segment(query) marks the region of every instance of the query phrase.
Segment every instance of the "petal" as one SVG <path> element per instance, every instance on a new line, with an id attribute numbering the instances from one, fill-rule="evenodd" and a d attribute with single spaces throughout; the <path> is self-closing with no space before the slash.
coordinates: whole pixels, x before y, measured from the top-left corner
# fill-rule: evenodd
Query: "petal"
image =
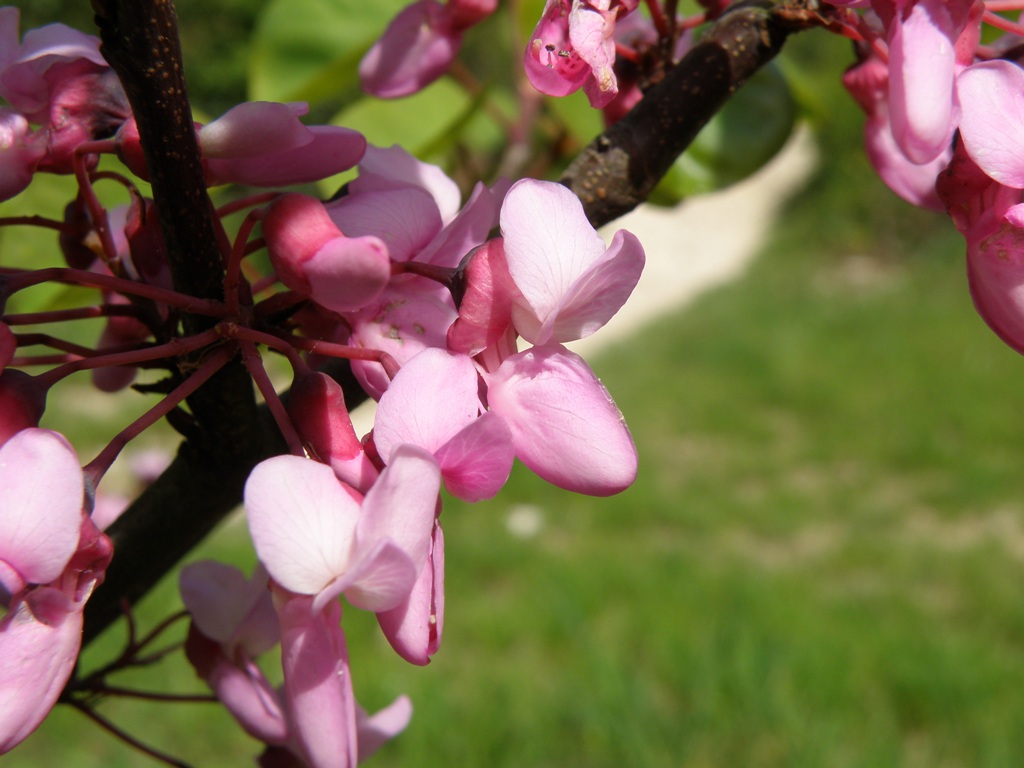
<path id="1" fill-rule="evenodd" d="M 365 497 L 362 513 L 356 532 L 357 545 L 361 551 L 369 551 L 376 548 L 379 542 L 386 539 L 398 545 L 414 563 L 413 578 L 422 568 L 430 548 L 430 537 L 436 515 L 440 485 L 440 470 L 433 456 L 424 450 L 412 445 L 401 445 L 392 452 L 391 461 Z"/>
<path id="2" fill-rule="evenodd" d="M 301 103 L 248 102 L 237 105 L 212 122 L 200 128 L 197 134 L 204 159 L 258 157 L 268 154 L 268 150 L 276 152 L 305 145 L 313 141 L 313 134 L 297 117 L 308 113 L 308 105 Z"/>
<path id="3" fill-rule="evenodd" d="M 46 430 L 30 428 L 18 432 L 0 448 L 0 483 L 4 496 L 0 509 L 0 558 L 15 570 L 26 583 L 47 584 L 58 578 L 77 548 L 83 516 L 84 484 L 82 470 L 75 452 L 60 434 Z M 15 592 L 18 585 L 7 584 L 8 591 Z"/>
<path id="4" fill-rule="evenodd" d="M 537 335 L 538 339 L 553 339 L 559 343 L 585 338 L 606 324 L 626 302 L 639 280 L 645 264 L 645 253 L 638 239 L 629 231 L 619 230 L 615 234 L 608 250 L 587 270 L 566 293 L 558 310 L 547 319 Z"/>
<path id="5" fill-rule="evenodd" d="M 634 481 L 637 469 L 637 453 L 631 437 L 614 402 L 582 358 L 557 344 L 531 349 L 507 358 L 495 373 L 488 377 L 488 401 L 491 409 L 505 420 L 512 432 L 517 455 L 528 467 L 545 480 L 568 490 L 600 496 L 621 492 Z"/>
<path id="6" fill-rule="evenodd" d="M 300 146 L 287 148 L 269 148 L 263 155 L 234 158 L 212 158 L 207 161 L 207 183 L 211 186 L 224 183 L 244 184 L 261 187 L 279 187 L 312 182 L 349 169 L 356 165 L 365 152 L 366 141 L 362 134 L 347 128 L 325 125 L 306 126 L 313 140 Z"/>
<path id="7" fill-rule="evenodd" d="M 410 557 L 405 550 L 391 540 L 381 540 L 371 551 L 362 553 L 346 574 L 342 590 L 351 604 L 361 609 L 375 612 L 394 608 L 407 598 L 415 583 L 417 571 Z M 322 597 L 318 596 L 313 606 L 316 611 L 323 603 Z"/>
<path id="8" fill-rule="evenodd" d="M 496 343 L 507 331 L 512 321 L 513 299 L 522 297 L 508 271 L 502 238 L 496 238 L 477 248 L 468 259 L 463 273 L 464 277 L 465 291 L 459 305 L 459 315 L 447 332 L 447 343 L 450 350 L 470 355 L 475 355 Z"/>
<path id="9" fill-rule="evenodd" d="M 446 17 L 445 8 L 433 0 L 420 0 L 405 7 L 391 22 L 380 39 L 374 44 L 360 63 L 359 72 L 363 90 L 380 98 L 397 98 L 413 94 L 430 84 L 447 70 L 459 51 L 462 35 L 451 27 Z"/>
<path id="10" fill-rule="evenodd" d="M 500 214 L 500 224 L 508 270 L 527 303 L 514 311 L 513 318 L 520 335 L 538 344 L 532 336 L 550 315 L 559 309 L 565 296 L 581 275 L 605 253 L 606 245 L 587 220 L 580 202 L 574 194 L 560 184 L 524 179 L 514 185 L 505 197 Z"/>
<path id="11" fill-rule="evenodd" d="M 340 237 L 327 242 L 309 259 L 300 266 L 310 288 L 309 293 L 310 298 L 324 308 L 340 313 L 355 311 L 369 304 L 379 297 L 391 278 L 391 264 L 386 246 L 377 237 Z"/>
<path id="12" fill-rule="evenodd" d="M 928 163 L 949 147 L 958 114 L 954 98 L 955 55 L 950 29 L 944 28 L 950 14 L 941 6 L 945 0 L 919 0 L 912 5 L 908 16 L 901 21 L 896 19 L 889 49 L 890 61 L 889 96 L 894 137 L 902 150 L 912 162 L 920 164 Z"/>
<path id="13" fill-rule="evenodd" d="M 259 558 L 275 581 L 290 591 L 314 596 L 336 578 L 344 574 L 348 566 L 359 513 L 357 494 L 337 480 L 331 468 L 317 462 L 293 456 L 279 456 L 261 462 L 253 470 L 245 486 L 244 498 L 250 533 Z"/>
<path id="14" fill-rule="evenodd" d="M 280 596 L 278 600 L 278 613 L 282 636 L 281 647 L 285 698 L 294 737 L 308 764 L 317 768 L 355 768 L 357 761 L 356 713 L 345 638 L 340 626 L 341 603 L 330 603 L 323 612 L 311 611 L 312 599 L 296 596 Z"/>
<path id="15" fill-rule="evenodd" d="M 452 495 L 465 501 L 474 502 L 495 497 L 509 477 L 515 454 L 511 432 L 502 419 L 494 413 L 488 412 L 465 427 L 435 453 L 440 466 L 445 487 Z"/>
<path id="16" fill-rule="evenodd" d="M 394 650 L 406 661 L 421 666 L 427 664 L 440 645 L 443 627 L 444 603 L 444 541 L 441 526 L 435 522 L 432 537 L 431 550 L 426 563 L 421 571 L 411 592 L 405 602 L 390 610 L 376 614 L 383 633 Z"/>
<path id="17" fill-rule="evenodd" d="M 382 745 L 402 732 L 411 720 L 412 712 L 412 702 L 407 696 L 402 695 L 398 697 L 387 707 L 370 716 L 361 708 L 357 708 L 357 724 L 359 761 L 363 762 L 378 750 Z"/>
<path id="18" fill-rule="evenodd" d="M 190 564 L 181 571 L 179 578 L 180 591 L 184 605 L 191 615 L 195 624 L 205 636 L 228 647 L 241 645 L 250 656 L 256 656 L 270 649 L 278 640 L 278 631 L 267 585 L 268 576 L 266 571 L 258 565 L 251 579 L 247 579 L 241 571 L 233 566 L 209 560 Z"/>
<path id="19" fill-rule="evenodd" d="M 993 179 L 1007 186 L 1024 190 L 1024 70 L 1008 61 L 1001 60 L 981 63 L 968 68 L 961 73 L 957 82 L 957 90 L 963 109 L 960 132 L 968 152 L 976 163 Z"/>
<path id="20" fill-rule="evenodd" d="M 397 145 L 387 148 L 367 146 L 366 152 L 359 165 L 359 176 L 349 185 L 352 194 L 374 191 L 390 190 L 406 187 L 417 187 L 432 195 L 443 222 L 446 226 L 456 215 L 460 207 L 461 195 L 458 185 L 438 166 L 421 161 Z"/>
<path id="21" fill-rule="evenodd" d="M 380 238 L 386 246 L 388 254 L 396 261 L 409 261 L 441 230 L 442 225 L 439 211 L 433 198 L 424 190 L 415 186 L 390 190 L 352 193 L 327 206 L 327 210 L 333 222 L 349 237 L 372 235 Z"/>
<path id="22" fill-rule="evenodd" d="M 80 607 L 63 592 L 53 588 L 43 587 L 32 590 L 24 600 L 17 602 L 0 622 L 0 707 L 0 755 L 8 752 L 36 729 L 52 708 L 68 680 L 76 662 L 81 642 L 83 618 Z"/>
<path id="23" fill-rule="evenodd" d="M 383 460 L 389 464 L 393 452 L 402 444 L 416 445 L 432 453 L 480 415 L 479 378 L 472 360 L 465 355 L 451 353 L 441 349 L 427 348 L 405 363 L 380 399 L 374 422 L 374 441 Z"/>

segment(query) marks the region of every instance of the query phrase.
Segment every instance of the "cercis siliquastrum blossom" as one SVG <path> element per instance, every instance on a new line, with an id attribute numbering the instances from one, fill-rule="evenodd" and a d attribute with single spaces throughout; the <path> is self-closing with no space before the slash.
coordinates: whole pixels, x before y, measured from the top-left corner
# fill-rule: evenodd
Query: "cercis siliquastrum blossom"
<path id="1" fill-rule="evenodd" d="M 379 149 L 348 128 L 303 124 L 304 104 L 246 103 L 195 129 L 207 186 L 234 183 L 271 188 L 216 210 L 224 269 L 222 301 L 179 294 L 172 286 L 159 212 L 133 181 L 148 175 L 138 128 L 93 39 L 58 26 L 17 39 L 17 13 L 0 8 L 0 83 L 11 105 L 0 117 L 0 154 L 14 181 L 3 192 L 14 195 L 40 170 L 75 173 L 79 192 L 55 218 L 16 217 L 2 223 L 53 229 L 65 265 L 0 273 L 0 466 L 7 502 L 0 511 L 0 595 L 0 753 L 17 746 L 60 698 L 88 711 L 97 697 L 116 694 L 106 676 L 144 661 L 146 642 L 130 642 L 121 658 L 93 674 L 76 671 L 84 605 L 113 555 L 104 529 L 120 515 L 124 503 L 99 492 L 100 481 L 122 448 L 240 355 L 291 452 L 258 464 L 246 485 L 245 508 L 259 564 L 251 580 L 219 563 L 193 564 L 181 574 L 182 597 L 193 620 L 185 650 L 198 675 L 251 736 L 264 743 L 262 765 L 352 766 L 406 726 L 412 706 L 404 696 L 373 716 L 358 707 L 341 620 L 342 600 L 376 614 L 383 634 L 400 657 L 424 665 L 440 647 L 444 623 L 444 547 L 440 488 L 468 502 L 494 497 L 506 482 L 515 457 L 556 485 L 597 496 L 622 491 L 637 475 L 637 452 L 618 410 L 588 365 L 562 345 L 598 330 L 628 298 L 643 268 L 644 252 L 633 236 L 620 231 L 608 247 L 590 226 L 577 199 L 560 185 L 537 181 L 475 185 L 465 202 L 450 177 L 396 147 Z M 79 372 L 105 393 L 124 389 L 140 368 L 165 369 L 164 398 L 121 432 L 84 469 L 62 436 L 37 428 L 51 386 Z M 316 367 L 331 358 L 346 359 L 367 394 L 380 401 L 374 430 L 356 435 L 340 384 Z M 46 281 L 95 289 L 93 306 L 20 314 L 10 311 L 20 293 Z M 359 176 L 332 202 L 274 188 L 329 176 L 358 163 Z M 94 348 L 26 328 L 98 317 L 105 323 Z M 295 373 L 288 399 L 279 397 L 260 360 L 260 346 L 282 354 Z M 457 32 L 493 10 L 493 3 L 451 2 L 444 8 Z M 280 644 L 279 686 L 256 663 L 256 657 Z M 108 210 L 95 192 L 100 183 L 127 191 L 128 203 Z M 181 328 L 183 312 L 206 316 L 211 328 L 190 335 Z M 125 170 L 95 170 L 105 152 L 123 161 Z M 270 266 L 266 273 L 244 259 L 265 248 Z M 232 239 L 226 225 L 229 215 L 248 211 Z"/>
<path id="2" fill-rule="evenodd" d="M 982 0 L 873 0 L 869 3 L 832 0 L 839 28 L 859 41 L 860 62 L 848 71 L 843 81 L 867 112 L 866 141 L 869 157 L 884 181 L 904 199 L 924 207 L 947 211 L 965 238 L 969 288 L 979 314 L 1007 344 L 1024 354 L 1024 162 L 1024 75 L 1019 56 L 1024 29 L 1018 22 L 997 14 L 1024 7 L 1024 3 L 988 4 Z M 990 24 L 1004 33 L 987 44 L 982 42 L 982 23 Z M 859 15 L 852 9 L 864 7 L 869 10 Z"/>

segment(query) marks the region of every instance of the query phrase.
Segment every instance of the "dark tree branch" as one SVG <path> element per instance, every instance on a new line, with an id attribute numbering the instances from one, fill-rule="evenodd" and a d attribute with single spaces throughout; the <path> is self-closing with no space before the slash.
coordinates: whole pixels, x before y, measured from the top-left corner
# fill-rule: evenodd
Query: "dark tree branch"
<path id="1" fill-rule="evenodd" d="M 733 8 L 712 25 L 682 60 L 656 85 L 650 88 L 632 111 L 591 142 L 565 171 L 560 181 L 579 197 L 593 226 L 601 226 L 629 212 L 647 199 L 656 185 L 708 121 L 745 82 L 780 51 L 789 31 L 822 24 L 821 19 L 800 0 L 786 5 L 750 5 Z"/>
<path id="2" fill-rule="evenodd" d="M 274 439 L 258 418 L 251 382 L 243 366 L 237 361 L 230 363 L 187 400 L 195 421 L 195 433 L 184 443 L 172 467 L 109 530 L 116 552 L 104 583 L 88 603 L 85 618 L 86 643 L 120 615 L 122 598 L 135 602 L 203 538 L 238 503 L 247 473 L 267 453 Z M 172 0 L 92 0 L 105 57 L 120 78 L 133 110 L 143 147 L 176 291 L 204 298 L 222 299 L 223 266 L 185 86 L 175 10 Z M 190 334 L 204 329 L 212 321 L 198 316 L 184 316 L 183 327 Z"/>

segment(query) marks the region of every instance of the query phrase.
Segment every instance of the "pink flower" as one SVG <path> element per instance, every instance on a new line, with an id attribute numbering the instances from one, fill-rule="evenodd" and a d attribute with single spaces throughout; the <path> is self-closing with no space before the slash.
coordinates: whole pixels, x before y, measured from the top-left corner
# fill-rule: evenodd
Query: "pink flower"
<path id="1" fill-rule="evenodd" d="M 276 693 L 255 662 L 255 658 L 277 644 L 279 637 L 277 619 L 268 589 L 266 571 L 258 566 L 249 580 L 235 567 L 211 561 L 190 564 L 180 574 L 179 581 L 183 602 L 194 620 L 185 646 L 189 661 L 247 733 L 269 744 L 286 744 L 290 735 L 287 721 Z"/>
<path id="2" fill-rule="evenodd" d="M 444 6 L 434 0 L 418 0 L 405 8 L 393 19 L 382 36 L 371 48 L 360 63 L 359 70 L 363 90 L 380 98 L 398 98 L 416 93 L 445 73 L 458 54 L 465 30 L 497 10 L 497 0 L 449 0 Z"/>
<path id="3" fill-rule="evenodd" d="M 0 447 L 0 485 L 6 494 L 0 512 L 0 601 L 9 610 L 0 622 L 0 754 L 9 751 L 33 731 L 49 713 L 70 676 L 80 649 L 84 606 L 95 587 L 101 583 L 112 552 L 110 542 L 83 512 L 84 479 L 75 452 L 59 434 L 40 429 L 25 429 Z"/>
<path id="4" fill-rule="evenodd" d="M 527 77 L 537 90 L 552 96 L 565 96 L 583 87 L 593 108 L 604 108 L 616 97 L 618 86 L 613 67 L 615 56 L 614 34 L 616 19 L 636 10 L 638 0 L 548 0 L 542 16 L 526 49 L 524 63 Z"/>
<path id="5" fill-rule="evenodd" d="M 872 57 L 849 69 L 843 76 L 843 83 L 866 112 L 865 147 L 869 160 L 882 180 L 898 195 L 912 204 L 942 212 L 943 207 L 935 191 L 935 178 L 947 165 L 952 154 L 951 145 L 925 164 L 918 164 L 911 161 L 897 144 L 892 128 L 889 111 L 889 103 L 886 96 L 889 72 L 887 65 L 878 58 Z"/>
<path id="6" fill-rule="evenodd" d="M 975 162 L 989 177 L 1003 185 L 1024 190 L 1024 71 L 1017 65 L 1004 59 L 976 64 L 964 70 L 958 78 L 957 90 L 965 111 L 960 126 L 961 136 L 967 151 Z"/>
<path id="7" fill-rule="evenodd" d="M 314 596 L 313 608 L 319 611 L 342 592 L 355 606 L 376 612 L 391 609 L 406 599 L 428 556 L 441 476 L 434 458 L 420 448 L 403 445 L 365 497 L 338 480 L 329 466 L 295 456 L 279 456 L 260 463 L 251 473 L 245 488 L 245 504 L 251 536 L 261 561 L 277 584 L 295 594 Z"/>
<path id="8" fill-rule="evenodd" d="M 347 237 L 332 222 L 323 204 L 314 198 L 298 194 L 289 194 L 277 199 L 268 209 L 263 221 L 263 229 L 271 262 L 282 283 L 326 309 L 341 313 L 357 310 L 377 300 L 392 276 L 387 246 L 375 236 Z"/>
<path id="9" fill-rule="evenodd" d="M 617 231 L 610 246 L 606 245 L 587 220 L 579 200 L 567 188 L 555 183 L 524 179 L 513 185 L 503 202 L 500 219 L 508 270 L 519 292 L 513 299 L 512 318 L 515 329 L 523 338 L 534 344 L 571 341 L 588 336 L 604 325 L 626 301 L 639 279 L 645 260 L 643 248 L 635 236 L 624 230 Z"/>

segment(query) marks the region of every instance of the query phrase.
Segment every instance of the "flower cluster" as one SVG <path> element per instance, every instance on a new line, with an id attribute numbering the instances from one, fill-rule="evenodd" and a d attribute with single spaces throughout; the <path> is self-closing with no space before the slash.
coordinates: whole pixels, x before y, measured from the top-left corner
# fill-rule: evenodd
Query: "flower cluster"
<path id="1" fill-rule="evenodd" d="M 15 196 L 39 171 L 74 172 L 80 189 L 60 220 L 29 216 L 1 222 L 56 229 L 66 267 L 0 270 L 0 308 L 16 293 L 49 281 L 97 288 L 97 305 L 0 318 L 0 482 L 6 493 L 0 526 L 0 754 L 13 748 L 41 722 L 58 698 L 105 692 L 102 676 L 72 676 L 82 636 L 83 606 L 111 560 L 111 541 L 101 530 L 117 517 L 96 500 L 101 478 L 126 443 L 177 406 L 221 368 L 241 356 L 290 450 L 255 466 L 245 487 L 245 516 L 260 565 L 250 580 L 229 566 L 209 562 L 190 565 L 180 576 L 181 592 L 192 622 L 185 650 L 197 673 L 247 732 L 264 743 L 263 765 L 352 766 L 406 726 L 412 707 L 404 697 L 372 717 L 357 707 L 338 598 L 377 615 L 383 634 L 399 656 L 426 665 L 441 643 L 444 614 L 444 540 L 440 522 L 441 488 L 468 502 L 491 498 L 503 488 L 515 458 L 556 486 L 591 495 L 615 494 L 634 482 L 637 450 L 612 398 L 585 362 L 563 345 L 602 328 L 629 297 L 644 267 L 644 252 L 634 235 L 620 230 L 608 246 L 588 223 L 577 197 L 556 183 L 528 180 L 476 186 L 465 202 L 452 179 L 397 147 L 379 149 L 344 127 L 303 125 L 304 104 L 242 103 L 196 131 L 207 186 L 231 183 L 274 189 L 238 199 L 216 211 L 224 269 L 222 302 L 199 299 L 174 290 L 156 204 L 141 193 L 130 176 L 147 179 L 143 137 L 95 40 L 57 24 L 18 38 L 16 10 L 0 11 L 0 92 L 12 105 L 0 157 L 18 181 L 2 191 Z M 174 387 L 149 412 L 125 429 L 84 470 L 65 439 L 38 427 L 50 386 L 72 374 L 91 370 L 95 386 L 110 392 L 125 388 L 141 366 L 166 367 Z M 345 358 L 366 394 L 379 401 L 373 431 L 356 436 L 340 384 L 317 367 L 328 358 Z M 108 323 L 96 349 L 45 334 L 14 332 L 21 326 L 68 321 L 103 316 Z M 446 36 L 455 34 L 493 10 L 494 3 L 417 4 Z M 330 201 L 275 188 L 323 178 L 357 165 L 359 175 Z M 288 398 L 280 398 L 262 365 L 259 346 L 284 355 L 294 374 Z M 102 181 L 128 190 L 130 204 L 107 211 L 93 189 Z M 280 643 L 281 688 L 269 682 L 254 659 Z M 210 329 L 189 335 L 182 329 L 182 312 L 209 317 Z M 96 170 L 103 153 L 118 157 L 126 172 Z M 233 239 L 226 234 L 228 215 L 249 211 Z M 264 249 L 271 269 L 265 275 L 247 257 Z M 47 345 L 55 354 L 28 356 L 25 347 Z M 186 354 L 200 362 L 180 367 Z"/>
<path id="2" fill-rule="evenodd" d="M 858 41 L 861 61 L 847 72 L 843 82 L 868 114 L 865 136 L 868 155 L 883 180 L 899 195 L 917 205 L 947 212 L 966 239 L 969 286 L 979 314 L 1006 343 L 1024 354 L 1024 307 L 1019 288 L 1024 280 L 1023 194 L 1024 184 L 1024 134 L 1019 130 L 1024 109 L 1024 72 L 1020 55 L 1024 27 L 994 12 L 1024 8 L 1024 3 L 987 3 L 980 0 L 873 0 L 869 2 L 831 0 L 839 12 L 840 29 Z M 982 23 L 987 23 L 1004 33 L 989 43 L 982 43 Z M 853 9 L 866 6 L 860 15 Z"/>

